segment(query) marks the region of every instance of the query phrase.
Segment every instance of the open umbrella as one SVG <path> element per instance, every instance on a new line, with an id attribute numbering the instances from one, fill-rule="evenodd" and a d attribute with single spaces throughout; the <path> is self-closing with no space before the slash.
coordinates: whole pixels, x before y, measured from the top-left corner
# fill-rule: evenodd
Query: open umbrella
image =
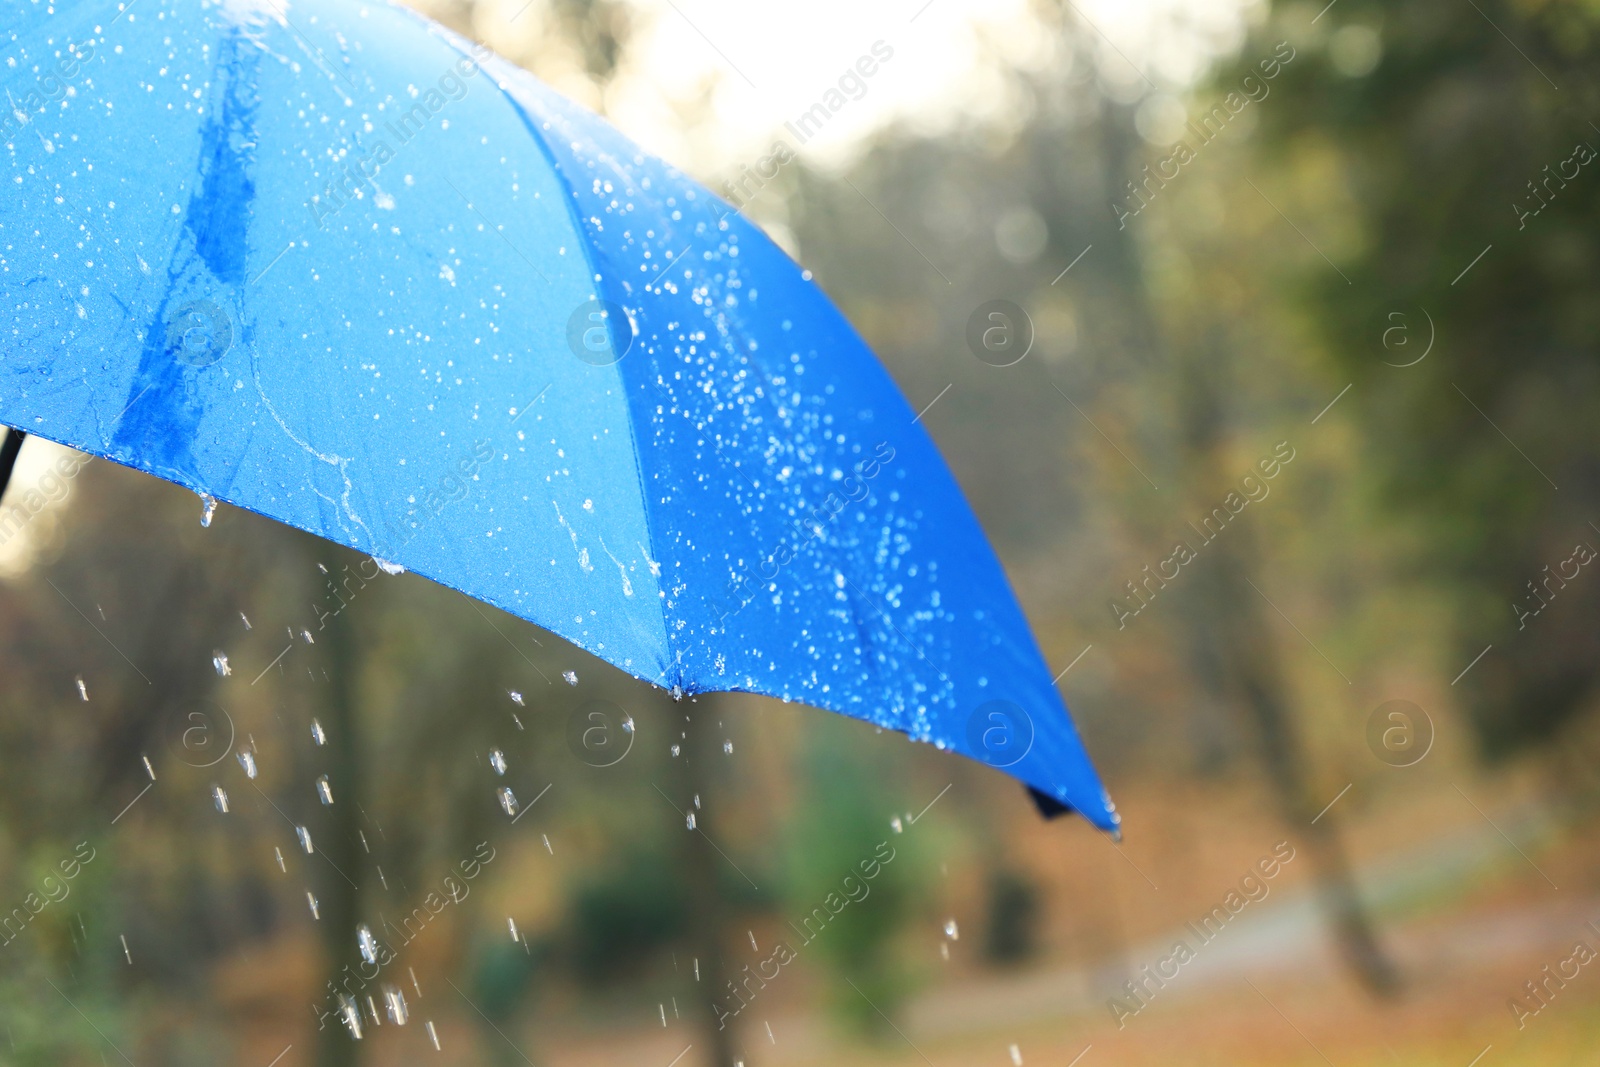
<path id="1" fill-rule="evenodd" d="M 256 511 L 439 581 L 540 625 L 629 672 L 680 694 L 745 690 L 832 709 L 999 766 L 1028 785 L 1046 812 L 1074 809 L 1108 830 L 1117 821 L 993 553 L 937 451 L 876 359 L 803 270 L 722 201 L 515 67 L 401 7 L 361 0 L 94 1 L 19 4 L 2 34 L 0 141 L 0 422 L 174 481 L 206 497 Z"/>

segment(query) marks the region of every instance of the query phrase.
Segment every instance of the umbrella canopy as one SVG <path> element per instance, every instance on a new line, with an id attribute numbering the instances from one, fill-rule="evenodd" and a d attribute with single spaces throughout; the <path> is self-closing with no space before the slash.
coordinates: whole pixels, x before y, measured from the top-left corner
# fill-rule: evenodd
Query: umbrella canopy
<path id="1" fill-rule="evenodd" d="M 1032 787 L 1045 810 L 1075 809 L 1105 829 L 1117 821 L 998 563 L 937 451 L 876 359 L 803 270 L 723 202 L 514 66 L 400 7 L 363 0 L 19 4 L 3 37 L 0 226 L 0 421 L 307 530 L 441 582 L 542 626 L 635 675 L 682 694 L 745 690 L 832 709 L 999 766 Z"/>

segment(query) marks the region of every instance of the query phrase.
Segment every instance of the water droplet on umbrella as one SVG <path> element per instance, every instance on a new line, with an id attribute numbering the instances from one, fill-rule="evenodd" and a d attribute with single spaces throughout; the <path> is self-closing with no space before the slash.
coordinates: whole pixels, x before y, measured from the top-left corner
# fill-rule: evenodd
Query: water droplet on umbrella
<path id="1" fill-rule="evenodd" d="M 899 833 L 903 832 L 903 827 L 899 816 L 893 816 L 890 821 L 890 825 L 895 833 Z"/>
<path id="2" fill-rule="evenodd" d="M 579 680 L 575 671 L 571 670 L 562 671 L 562 675 L 569 685 L 576 686 Z"/>
<path id="3" fill-rule="evenodd" d="M 497 774 L 504 776 L 507 770 L 507 764 L 504 754 L 499 748 L 490 750 L 489 761 L 491 766 Z"/>
<path id="4" fill-rule="evenodd" d="M 689 830 L 694 830 L 696 827 L 696 817 L 693 811 L 687 812 L 686 825 Z"/>
<path id="5" fill-rule="evenodd" d="M 384 986 L 383 995 L 388 1017 L 398 1025 L 405 1026 L 408 1020 L 408 1009 L 402 992 L 393 986 Z"/>
<path id="6" fill-rule="evenodd" d="M 326 744 L 326 736 L 323 728 L 318 719 L 313 719 L 311 725 L 311 731 L 312 737 L 315 743 L 320 746 Z"/>
<path id="7" fill-rule="evenodd" d="M 944 931 L 947 937 L 952 940 L 959 940 L 959 932 L 956 920 L 952 918 L 946 921 L 944 925 Z"/>
<path id="8" fill-rule="evenodd" d="M 733 751 L 733 744 L 731 740 L 725 740 L 723 744 L 723 751 L 727 754 L 731 754 Z"/>
<path id="9" fill-rule="evenodd" d="M 391 575 L 397 575 L 405 573 L 406 568 L 402 565 L 390 562 L 373 557 L 373 561 L 377 564 L 384 573 Z"/>
<path id="10" fill-rule="evenodd" d="M 312 854 L 314 850 L 311 837 L 308 829 L 303 826 L 296 826 L 296 833 L 299 841 L 304 851 L 308 854 Z"/>
<path id="11" fill-rule="evenodd" d="M 521 692 L 514 690 L 507 690 L 508 694 L 514 703 L 520 706 L 525 706 L 525 702 Z"/>
<path id="12" fill-rule="evenodd" d="M 219 676 L 227 676 L 231 675 L 231 668 L 229 664 L 227 655 L 220 650 L 214 650 L 213 659 L 213 664 L 216 671 Z"/>
<path id="13" fill-rule="evenodd" d="M 506 814 L 515 816 L 518 808 L 518 802 L 512 790 L 508 787 L 502 786 L 498 791 L 499 802 Z"/>
<path id="14" fill-rule="evenodd" d="M 258 771 L 257 765 L 252 751 L 248 749 L 242 749 L 235 755 L 244 770 L 248 778 L 253 780 L 257 777 Z"/>
<path id="15" fill-rule="evenodd" d="M 200 524 L 204 527 L 210 527 L 217 508 L 218 502 L 214 497 L 204 493 L 199 494 L 202 501 L 203 509 Z"/>
<path id="16" fill-rule="evenodd" d="M 434 1024 L 431 1020 L 425 1021 L 425 1029 L 435 1049 L 442 1051 L 438 1036 L 437 1035 Z"/>
<path id="17" fill-rule="evenodd" d="M 507 922 L 510 935 L 512 941 L 516 942 L 520 940 L 517 927 L 513 918 L 508 916 Z"/>
<path id="18" fill-rule="evenodd" d="M 377 962 L 377 942 L 369 926 L 365 924 L 360 924 L 357 929 L 357 940 L 360 953 L 363 959 L 370 964 Z"/>
<path id="19" fill-rule="evenodd" d="M 85 681 L 81 675 L 76 677 L 75 682 L 81 698 L 85 703 L 89 700 Z"/>
<path id="20" fill-rule="evenodd" d="M 327 775 L 321 775 L 316 782 L 316 788 L 319 799 L 324 806 L 333 804 L 333 798 L 330 781 Z"/>
<path id="21" fill-rule="evenodd" d="M 220 813 L 228 813 L 229 809 L 228 802 L 228 797 L 224 789 L 219 785 L 214 784 L 212 788 L 212 793 L 215 805 L 217 809 Z"/>
<path id="22" fill-rule="evenodd" d="M 314 920 L 320 920 L 320 916 L 318 902 L 310 890 L 306 894 L 309 908 Z"/>

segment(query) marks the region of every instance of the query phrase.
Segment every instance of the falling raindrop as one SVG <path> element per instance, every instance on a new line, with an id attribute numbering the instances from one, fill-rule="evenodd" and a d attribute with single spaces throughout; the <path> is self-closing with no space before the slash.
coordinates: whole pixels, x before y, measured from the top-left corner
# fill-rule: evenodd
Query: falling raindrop
<path id="1" fill-rule="evenodd" d="M 131 956 L 125 935 L 119 935 L 128 964 L 132 964 Z"/>
<path id="2" fill-rule="evenodd" d="M 222 813 L 228 813 L 229 809 L 228 802 L 228 797 L 225 791 L 220 785 L 214 784 L 212 787 L 212 793 L 215 805 L 218 811 Z"/>
<path id="3" fill-rule="evenodd" d="M 956 920 L 950 918 L 944 925 L 944 932 L 951 941 L 959 939 L 959 932 Z"/>
<path id="4" fill-rule="evenodd" d="M 425 1021 L 425 1029 L 428 1034 L 431 1041 L 436 1050 L 442 1051 L 438 1036 L 437 1035 L 434 1024 L 431 1020 Z"/>
<path id="5" fill-rule="evenodd" d="M 340 1017 L 349 1030 L 353 1038 L 359 1040 L 363 1037 L 362 1028 L 361 1013 L 356 1001 L 347 995 L 341 995 Z"/>
<path id="6" fill-rule="evenodd" d="M 727 754 L 732 754 L 733 750 L 733 744 L 731 740 L 725 740 L 723 746 L 723 751 Z"/>
<path id="7" fill-rule="evenodd" d="M 496 748 L 491 750 L 489 757 L 490 764 L 496 773 L 502 776 L 506 774 L 507 768 L 507 764 L 504 754 L 500 749 Z"/>
<path id="8" fill-rule="evenodd" d="M 699 794 L 693 794 L 693 805 L 696 810 L 702 810 L 702 805 Z"/>
<path id="9" fill-rule="evenodd" d="M 326 741 L 326 734 L 319 720 L 314 718 L 311 723 L 311 732 L 313 740 L 319 746 L 325 745 Z"/>
<path id="10" fill-rule="evenodd" d="M 395 1024 L 403 1026 L 408 1022 L 408 1010 L 403 993 L 392 985 L 384 986 L 383 994 L 387 1015 Z"/>
<path id="11" fill-rule="evenodd" d="M 276 847 L 274 849 L 277 861 L 281 872 L 286 873 L 286 864 L 280 848 Z"/>
<path id="12" fill-rule="evenodd" d="M 202 501 L 203 509 L 200 522 L 202 526 L 208 528 L 211 524 L 217 508 L 218 502 L 214 497 L 204 493 L 199 494 Z"/>
<path id="13" fill-rule="evenodd" d="M 327 775 L 321 775 L 316 782 L 316 791 L 321 802 L 324 806 L 333 804 L 333 798 L 330 781 Z"/>
<path id="14" fill-rule="evenodd" d="M 308 630 L 302 628 L 301 636 L 307 644 L 315 644 L 314 638 Z"/>
<path id="15" fill-rule="evenodd" d="M 671 755 L 675 758 L 680 755 L 680 746 L 677 744 L 673 744 L 670 749 Z"/>
<path id="16" fill-rule="evenodd" d="M 895 833 L 899 833 L 903 832 L 903 828 L 901 820 L 898 816 L 893 816 L 890 821 L 890 825 Z"/>
<path id="17" fill-rule="evenodd" d="M 949 946 L 949 942 L 940 942 L 940 950 L 941 958 L 946 961 L 950 960 Z"/>
<path id="18" fill-rule="evenodd" d="M 142 755 L 141 758 L 144 766 L 151 781 L 155 781 L 156 777 L 153 767 L 147 755 Z"/>
<path id="19" fill-rule="evenodd" d="M 357 940 L 360 953 L 363 959 L 370 964 L 377 962 L 377 942 L 369 926 L 365 924 L 360 924 L 357 929 Z"/>
<path id="20" fill-rule="evenodd" d="M 306 892 L 309 907 L 314 920 L 320 920 L 320 916 L 318 902 L 310 890 Z"/>
<path id="21" fill-rule="evenodd" d="M 247 631 L 253 628 L 247 616 L 242 612 L 240 612 L 240 617 Z"/>
<path id="22" fill-rule="evenodd" d="M 525 702 L 521 692 L 514 690 L 507 690 L 508 694 L 513 702 L 520 706 L 525 706 Z"/>
<path id="23" fill-rule="evenodd" d="M 697 956 L 693 961 L 693 968 L 696 982 L 700 981 L 700 970 Z"/>
<path id="24" fill-rule="evenodd" d="M 515 725 L 519 731 L 525 730 L 525 728 L 519 717 L 514 712 L 512 716 Z"/>
<path id="25" fill-rule="evenodd" d="M 1009 1051 L 1011 1059 L 1015 1067 L 1022 1067 L 1023 1063 L 1023 1059 L 1018 1045 L 1014 1043 L 1009 1046 Z"/>
<path id="26" fill-rule="evenodd" d="M 686 825 L 689 830 L 694 830 L 696 827 L 696 817 L 693 811 L 687 813 L 686 821 Z"/>
<path id="27" fill-rule="evenodd" d="M 248 778 L 253 780 L 257 777 L 258 769 L 253 752 L 249 749 L 241 749 L 236 755 Z"/>
<path id="28" fill-rule="evenodd" d="M 622 728 L 625 733 L 632 734 L 635 729 L 635 725 L 630 715 L 625 717 L 622 724 Z"/>
<path id="29" fill-rule="evenodd" d="M 497 792 L 500 804 L 506 814 L 514 816 L 518 808 L 518 802 L 512 790 L 508 787 L 502 786 Z"/>
<path id="30" fill-rule="evenodd" d="M 87 702 L 89 698 L 85 681 L 81 675 L 77 675 L 75 681 L 81 700 Z"/>
<path id="31" fill-rule="evenodd" d="M 296 833 L 303 850 L 308 854 L 312 854 L 314 850 L 312 840 L 308 829 L 303 826 L 296 826 Z"/>
<path id="32" fill-rule="evenodd" d="M 548 853 L 553 855 L 553 849 L 547 834 L 541 834 L 542 838 Z"/>
<path id="33" fill-rule="evenodd" d="M 660 1013 L 661 1021 L 663 1028 L 667 1026 L 665 1016 L 664 1003 L 658 1003 L 658 1009 Z"/>
<path id="34" fill-rule="evenodd" d="M 752 951 L 759 953 L 759 949 L 755 938 L 753 934 L 753 930 L 746 930 L 752 947 Z"/>
<path id="35" fill-rule="evenodd" d="M 570 686 L 576 686 L 578 683 L 578 677 L 575 671 L 571 670 L 562 671 L 562 676 Z"/>
<path id="36" fill-rule="evenodd" d="M 520 940 L 518 929 L 513 918 L 508 916 L 507 922 L 510 935 L 512 941 L 516 942 Z"/>
<path id="37" fill-rule="evenodd" d="M 225 677 L 231 675 L 232 671 L 226 654 L 220 650 L 214 650 L 213 659 L 213 664 L 218 675 Z"/>

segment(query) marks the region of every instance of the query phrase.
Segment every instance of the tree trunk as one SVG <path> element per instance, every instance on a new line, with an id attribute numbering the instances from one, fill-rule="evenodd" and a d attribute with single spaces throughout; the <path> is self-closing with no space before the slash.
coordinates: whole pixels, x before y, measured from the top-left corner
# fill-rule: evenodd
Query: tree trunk
<path id="1" fill-rule="evenodd" d="M 681 755 L 673 761 L 677 781 L 675 801 L 687 814 L 693 812 L 697 829 L 680 826 L 684 869 L 688 881 L 690 912 L 690 936 L 700 976 L 696 982 L 691 964 L 688 998 L 690 1017 L 701 1021 L 697 1044 L 704 1067 L 735 1067 L 733 1024 L 720 1025 L 717 1004 L 726 1002 L 729 977 L 724 955 L 728 909 L 719 891 L 719 866 L 722 862 L 711 842 L 714 832 L 709 814 L 715 810 L 712 767 L 718 750 L 716 716 L 723 696 L 701 695 L 694 704 L 680 703 L 673 710 L 680 713 L 685 711 Z M 696 811 L 693 798 L 700 797 L 703 806 Z"/>

